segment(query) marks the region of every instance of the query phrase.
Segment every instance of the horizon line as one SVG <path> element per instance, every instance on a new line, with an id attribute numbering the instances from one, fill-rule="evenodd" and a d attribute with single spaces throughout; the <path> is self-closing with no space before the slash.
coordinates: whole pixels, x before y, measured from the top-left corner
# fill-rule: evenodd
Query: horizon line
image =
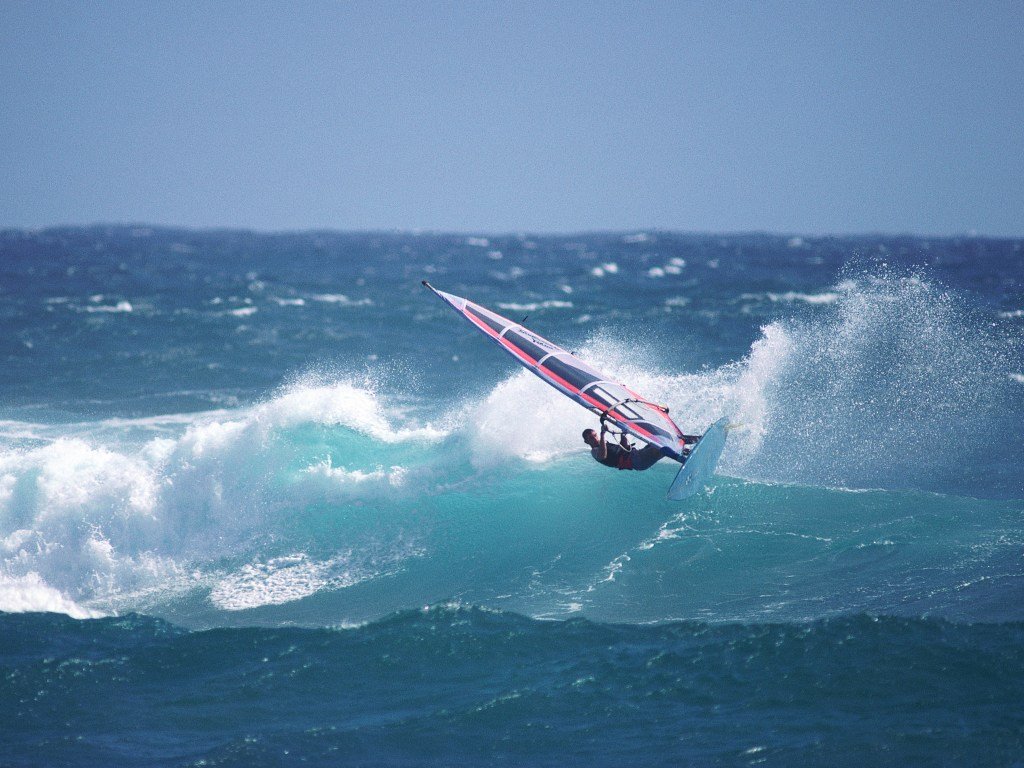
<path id="1" fill-rule="evenodd" d="M 81 230 L 100 229 L 123 230 L 178 231 L 201 233 L 241 233 L 268 236 L 327 234 L 346 235 L 397 235 L 447 237 L 526 238 L 560 238 L 590 236 L 644 237 L 655 235 L 667 235 L 697 237 L 748 237 L 752 236 L 811 239 L 904 238 L 943 240 L 1000 240 L 1013 241 L 1024 240 L 1024 235 L 991 235 L 972 230 L 944 234 L 877 230 L 808 233 L 797 230 L 716 230 L 678 229 L 667 227 L 645 227 L 565 230 L 518 230 L 456 229 L 413 227 L 346 227 L 318 226 L 287 228 L 262 228 L 240 225 L 206 225 L 162 224 L 130 222 L 61 223 L 37 226 L 0 225 L 0 233 L 18 232 L 37 233 L 60 230 Z"/>

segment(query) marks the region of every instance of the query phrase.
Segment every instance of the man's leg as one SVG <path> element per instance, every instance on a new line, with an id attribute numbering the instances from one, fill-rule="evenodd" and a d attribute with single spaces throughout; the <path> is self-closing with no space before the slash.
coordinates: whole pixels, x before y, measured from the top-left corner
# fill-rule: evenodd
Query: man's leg
<path id="1" fill-rule="evenodd" d="M 663 457 L 661 450 L 658 446 L 653 445 L 649 445 L 641 450 L 634 449 L 632 453 L 632 470 L 641 471 L 648 469 Z"/>

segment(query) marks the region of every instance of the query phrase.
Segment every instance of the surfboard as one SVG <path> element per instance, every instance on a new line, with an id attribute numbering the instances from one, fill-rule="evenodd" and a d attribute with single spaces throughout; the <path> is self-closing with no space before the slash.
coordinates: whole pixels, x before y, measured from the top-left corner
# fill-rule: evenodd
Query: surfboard
<path id="1" fill-rule="evenodd" d="M 722 418 L 710 426 L 694 446 L 676 476 L 666 496 L 672 500 L 680 500 L 688 498 L 703 490 L 709 483 L 726 444 L 728 418 Z"/>

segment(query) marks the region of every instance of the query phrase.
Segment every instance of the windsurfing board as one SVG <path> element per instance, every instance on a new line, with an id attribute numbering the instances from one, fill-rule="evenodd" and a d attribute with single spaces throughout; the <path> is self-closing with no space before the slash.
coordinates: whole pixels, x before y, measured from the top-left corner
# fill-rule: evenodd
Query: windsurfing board
<path id="1" fill-rule="evenodd" d="M 726 443 L 728 418 L 722 418 L 709 427 L 694 446 L 680 469 L 668 491 L 667 497 L 672 500 L 681 500 L 691 497 L 703 489 L 710 481 Z"/>

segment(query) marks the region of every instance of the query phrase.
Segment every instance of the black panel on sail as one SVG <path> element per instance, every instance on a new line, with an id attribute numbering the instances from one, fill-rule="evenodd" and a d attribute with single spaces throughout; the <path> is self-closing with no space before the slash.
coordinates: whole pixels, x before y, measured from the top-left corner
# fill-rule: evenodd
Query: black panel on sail
<path id="1" fill-rule="evenodd" d="M 536 361 L 544 357 L 548 352 L 532 342 L 520 334 L 512 330 L 505 334 L 504 338 Z"/>
<path id="2" fill-rule="evenodd" d="M 483 322 L 498 334 L 502 332 L 506 326 L 497 322 L 467 303 L 466 307 L 466 311 Z"/>
<path id="3" fill-rule="evenodd" d="M 543 367 L 552 373 L 578 389 L 582 389 L 589 384 L 599 380 L 599 377 L 569 364 L 557 357 L 552 356 L 545 361 Z"/>

